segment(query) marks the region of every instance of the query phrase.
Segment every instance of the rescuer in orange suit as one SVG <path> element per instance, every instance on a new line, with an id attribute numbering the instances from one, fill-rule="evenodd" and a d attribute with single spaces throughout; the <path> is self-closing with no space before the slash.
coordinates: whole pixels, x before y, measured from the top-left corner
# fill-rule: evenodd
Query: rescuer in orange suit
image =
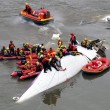
<path id="1" fill-rule="evenodd" d="M 29 13 L 27 14 L 32 14 L 32 9 L 27 2 L 25 5 L 25 11 Z"/>

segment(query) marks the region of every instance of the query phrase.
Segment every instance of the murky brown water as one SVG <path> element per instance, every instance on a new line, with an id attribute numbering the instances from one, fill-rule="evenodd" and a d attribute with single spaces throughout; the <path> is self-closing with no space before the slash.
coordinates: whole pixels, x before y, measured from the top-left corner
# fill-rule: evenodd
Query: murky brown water
<path id="1" fill-rule="evenodd" d="M 69 33 L 73 31 L 76 35 L 78 40 L 81 41 L 85 37 L 92 39 L 98 39 L 96 38 L 106 39 L 105 45 L 108 48 L 106 52 L 108 58 L 110 58 L 110 24 L 100 21 L 103 17 L 110 14 L 110 0 L 90 0 L 92 1 L 84 0 L 79 1 L 75 0 L 39 0 L 41 1 L 35 0 L 34 1 L 30 0 L 28 3 L 35 9 L 37 9 L 44 6 L 50 10 L 55 18 L 55 22 L 45 26 L 39 26 L 32 23 L 28 23 L 19 17 L 19 12 L 24 8 L 25 2 L 22 0 L 0 0 L 0 49 L 4 45 L 8 46 L 10 40 L 14 41 L 16 46 L 19 47 L 25 42 L 36 43 L 44 43 L 47 47 L 47 48 L 51 46 L 55 47 L 55 45 L 50 44 L 56 42 L 51 40 L 51 38 L 53 33 L 60 33 L 63 41 L 66 45 L 69 40 Z M 1 61 L 0 64 L 0 110 L 18 110 L 22 109 L 23 110 L 109 110 L 110 106 L 110 97 L 109 93 L 110 89 L 110 71 L 108 70 L 101 74 L 97 76 L 91 76 L 85 75 L 81 72 L 73 78 L 66 82 L 58 86 L 51 89 L 44 93 L 38 95 L 28 101 L 21 104 L 16 104 L 12 99 L 13 96 L 21 96 L 27 89 L 31 85 L 32 79 L 24 81 L 19 81 L 15 78 L 10 78 L 10 74 L 17 69 L 16 65 L 16 61 Z"/>

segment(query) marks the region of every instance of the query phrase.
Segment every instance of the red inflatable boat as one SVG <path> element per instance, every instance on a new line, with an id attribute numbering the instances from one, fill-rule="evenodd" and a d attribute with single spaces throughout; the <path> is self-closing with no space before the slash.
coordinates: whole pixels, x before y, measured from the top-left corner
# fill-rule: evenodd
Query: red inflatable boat
<path id="1" fill-rule="evenodd" d="M 14 60 L 19 58 L 19 56 L 11 56 L 7 57 L 3 56 L 0 56 L 0 60 Z"/>
<path id="2" fill-rule="evenodd" d="M 25 65 L 21 65 L 17 67 L 21 68 L 19 69 L 25 69 Z M 36 63 L 34 62 L 35 63 L 31 65 L 30 68 L 33 68 L 34 67 Z"/>
<path id="3" fill-rule="evenodd" d="M 87 73 L 96 74 L 102 72 L 108 68 L 110 67 L 110 60 L 106 58 L 100 58 L 95 60 L 94 60 L 87 64 L 88 65 L 83 66 L 82 71 L 83 69 L 83 72 Z"/>
<path id="4" fill-rule="evenodd" d="M 38 55 L 35 53 L 31 53 L 25 57 L 27 58 L 25 59 L 38 59 Z"/>
<path id="5" fill-rule="evenodd" d="M 34 70 L 28 69 L 30 70 L 26 70 L 16 71 L 12 72 L 11 76 L 15 77 L 18 76 L 24 75 L 29 73 L 33 71 Z"/>
<path id="6" fill-rule="evenodd" d="M 40 72 L 31 72 L 26 74 L 21 76 L 20 79 L 21 80 L 22 80 L 36 76 L 40 74 Z"/>
<path id="7" fill-rule="evenodd" d="M 30 14 L 25 10 L 21 11 L 20 14 L 25 20 L 32 21 L 37 24 L 41 24 L 41 25 L 49 23 L 51 21 L 53 21 L 53 17 L 51 16 L 49 11 L 45 9 L 42 8 L 38 10 L 32 10 L 32 13 Z"/>
<path id="8" fill-rule="evenodd" d="M 36 59 L 32 60 L 28 60 L 24 61 L 18 61 L 17 64 L 19 65 L 23 65 L 28 61 L 32 64 L 35 65 L 38 60 Z"/>

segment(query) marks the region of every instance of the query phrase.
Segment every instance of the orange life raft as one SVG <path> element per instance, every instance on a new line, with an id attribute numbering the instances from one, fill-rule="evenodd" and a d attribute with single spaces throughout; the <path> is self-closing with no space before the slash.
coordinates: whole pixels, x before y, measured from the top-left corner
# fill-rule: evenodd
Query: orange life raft
<path id="1" fill-rule="evenodd" d="M 37 24 L 42 24 L 40 25 L 46 24 L 51 21 L 53 21 L 53 17 L 51 16 L 49 11 L 45 9 L 38 9 L 40 10 L 35 11 L 37 10 L 34 10 L 33 9 L 32 14 L 28 14 L 25 10 L 21 11 L 20 14 L 23 18 L 29 21 L 32 21 Z"/>
<path id="2" fill-rule="evenodd" d="M 84 71 L 82 72 L 95 74 L 102 72 L 106 69 L 110 67 L 110 60 L 106 58 L 100 58 L 95 60 L 94 60 L 87 64 L 88 65 L 83 66 L 82 70 Z"/>

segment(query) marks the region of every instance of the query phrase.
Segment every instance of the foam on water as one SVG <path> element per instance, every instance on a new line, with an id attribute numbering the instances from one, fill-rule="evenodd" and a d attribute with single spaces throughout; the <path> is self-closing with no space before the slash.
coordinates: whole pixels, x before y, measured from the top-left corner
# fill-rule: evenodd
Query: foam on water
<path id="1" fill-rule="evenodd" d="M 15 24 L 24 23 L 27 21 L 22 18 L 23 17 L 18 16 L 13 20 L 14 25 Z"/>
<path id="2" fill-rule="evenodd" d="M 50 24 L 52 25 L 50 26 L 56 30 L 56 34 L 57 33 L 61 35 L 62 33 L 58 26 L 54 25 L 56 24 Z"/>
<path id="3" fill-rule="evenodd" d="M 39 31 L 41 32 L 46 31 L 50 28 L 43 26 L 39 26 Z"/>
<path id="4" fill-rule="evenodd" d="M 108 22 L 107 18 L 110 18 L 110 15 L 108 15 L 104 17 L 100 20 L 107 22 Z"/>

